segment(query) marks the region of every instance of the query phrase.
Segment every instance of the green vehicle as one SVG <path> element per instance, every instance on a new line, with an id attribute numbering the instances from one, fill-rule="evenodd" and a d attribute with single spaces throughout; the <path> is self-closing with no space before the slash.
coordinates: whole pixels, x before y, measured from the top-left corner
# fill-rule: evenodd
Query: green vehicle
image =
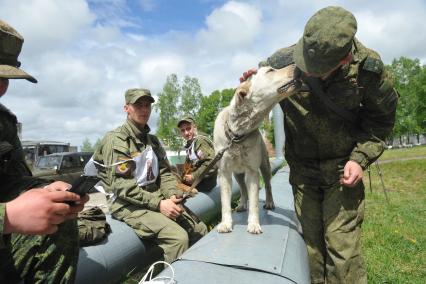
<path id="1" fill-rule="evenodd" d="M 64 152 L 60 153 L 56 153 L 39 157 L 36 162 L 33 166 L 33 176 L 53 180 L 57 180 L 66 182 L 71 183 L 78 177 L 83 174 L 84 166 L 90 159 L 93 154 L 92 152 Z"/>
<path id="2" fill-rule="evenodd" d="M 40 140 L 24 140 L 21 142 L 25 156 L 25 160 L 29 167 L 32 168 L 34 164 L 38 159 L 40 157 L 51 154 L 55 153 L 66 152 L 70 152 L 74 151 L 71 148 L 70 143 L 54 141 Z"/>

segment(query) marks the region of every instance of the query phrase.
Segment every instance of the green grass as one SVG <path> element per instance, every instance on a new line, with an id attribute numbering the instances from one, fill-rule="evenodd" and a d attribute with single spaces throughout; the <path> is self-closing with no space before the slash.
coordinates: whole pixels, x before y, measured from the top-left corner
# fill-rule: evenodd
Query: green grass
<path id="1" fill-rule="evenodd" d="M 368 283 L 426 283 L 426 159 L 421 160 L 395 161 L 380 166 L 391 203 L 387 204 L 375 165 L 371 166 L 372 194 L 368 186 L 368 176 L 366 172 L 364 180 L 366 187 L 366 207 L 365 220 L 363 226 L 363 246 L 364 256 L 368 273 Z M 415 147 L 413 148 L 387 151 L 381 160 L 394 159 L 426 155 L 426 147 Z"/>

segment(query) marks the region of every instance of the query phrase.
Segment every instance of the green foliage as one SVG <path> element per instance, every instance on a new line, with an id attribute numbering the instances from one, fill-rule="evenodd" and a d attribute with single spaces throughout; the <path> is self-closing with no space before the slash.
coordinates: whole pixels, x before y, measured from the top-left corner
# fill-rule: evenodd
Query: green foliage
<path id="1" fill-rule="evenodd" d="M 159 126 L 156 135 L 172 150 L 179 150 L 182 146 L 182 140 L 176 126 L 178 120 L 183 116 L 191 116 L 195 118 L 200 109 L 201 103 L 203 96 L 200 85 L 197 78 L 192 78 L 186 75 L 180 87 L 178 78 L 176 74 L 172 74 L 167 77 L 166 83 L 164 84 L 162 92 L 158 94 L 158 101 L 154 106 L 154 110 L 159 112 Z"/>
<path id="2" fill-rule="evenodd" d="M 225 89 L 220 91 L 218 90 L 213 91 L 210 96 L 204 97 L 202 98 L 199 111 L 195 117 L 197 124 L 198 129 L 212 136 L 214 127 L 214 122 L 219 112 L 230 103 L 235 91 L 234 89 Z"/>
<path id="3" fill-rule="evenodd" d="M 159 126 L 156 134 L 168 145 L 174 150 L 177 148 L 180 143 L 178 138 L 174 130 L 175 129 L 179 114 L 178 109 L 178 104 L 181 93 L 181 88 L 180 88 L 176 74 L 172 74 L 167 77 L 166 82 L 163 87 L 162 92 L 158 94 L 158 98 L 157 102 L 154 106 L 154 110 L 159 111 Z"/>
<path id="4" fill-rule="evenodd" d="M 181 91 L 181 96 L 180 115 L 189 115 L 194 118 L 199 110 L 203 95 L 201 91 L 201 88 L 197 79 L 186 76 L 184 79 Z"/>
<path id="5" fill-rule="evenodd" d="M 396 120 L 394 131 L 394 136 L 417 134 L 426 133 L 426 103 L 424 99 L 426 96 L 426 67 L 420 65 L 420 61 L 416 59 L 413 60 L 405 57 L 401 57 L 398 59 L 394 59 L 391 65 L 386 67 L 393 75 L 395 79 L 395 87 L 400 95 L 397 109 Z"/>
<path id="6" fill-rule="evenodd" d="M 176 74 L 172 74 L 167 77 L 166 83 L 164 84 L 162 92 L 158 94 L 158 98 L 157 102 L 154 106 L 154 110 L 159 111 L 159 126 L 156 133 L 165 143 L 171 150 L 179 150 L 183 144 L 176 126 L 178 120 L 183 116 L 191 116 L 195 119 L 198 129 L 210 135 L 213 133 L 214 122 L 219 111 L 228 105 L 234 94 L 234 89 L 227 89 L 220 91 L 215 91 L 208 97 L 203 96 L 199 83 L 197 78 L 192 78 L 186 75 L 180 87 Z"/>
<path id="7" fill-rule="evenodd" d="M 272 118 L 271 120 L 268 118 L 264 120 L 263 126 L 266 134 L 266 138 L 270 141 L 273 146 L 275 147 L 275 143 L 274 128 L 274 122 Z"/>
<path id="8" fill-rule="evenodd" d="M 83 141 L 81 148 L 80 146 L 80 151 L 87 152 L 94 152 L 99 145 L 100 145 L 101 141 L 101 140 L 99 137 L 93 146 L 89 139 L 89 138 L 86 137 Z"/>
<path id="9" fill-rule="evenodd" d="M 81 151 L 86 152 L 90 152 L 94 151 L 94 148 L 91 143 L 89 139 L 89 138 L 86 137 L 83 141 L 83 143 L 81 147 L 80 146 L 81 150 Z"/>

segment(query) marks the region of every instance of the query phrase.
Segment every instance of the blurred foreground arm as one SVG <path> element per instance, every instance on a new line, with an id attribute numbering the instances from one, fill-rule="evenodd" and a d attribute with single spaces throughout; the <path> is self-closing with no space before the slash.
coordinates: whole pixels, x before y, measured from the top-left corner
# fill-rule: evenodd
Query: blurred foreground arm
<path id="1" fill-rule="evenodd" d="M 41 234 L 51 234 L 56 232 L 59 224 L 65 221 L 76 217 L 78 212 L 83 209 L 84 203 L 88 201 L 88 196 L 80 197 L 79 195 L 66 191 L 71 185 L 61 182 L 55 182 L 43 188 L 36 188 L 25 192 L 13 200 L 5 204 L 5 212 L 3 228 L 3 234 L 16 233 L 32 235 Z M 63 201 L 73 201 L 77 204 L 73 206 L 68 205 Z"/>

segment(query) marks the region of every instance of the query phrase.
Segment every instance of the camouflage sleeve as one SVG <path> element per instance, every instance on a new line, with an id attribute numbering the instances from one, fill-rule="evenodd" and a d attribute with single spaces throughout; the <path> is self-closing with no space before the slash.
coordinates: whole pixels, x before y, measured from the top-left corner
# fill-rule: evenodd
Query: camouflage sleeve
<path id="1" fill-rule="evenodd" d="M 356 161 L 364 169 L 380 157 L 384 150 L 386 145 L 383 141 L 391 132 L 394 126 L 398 96 L 397 92 L 393 87 L 393 80 L 389 73 L 383 69 L 383 64 L 380 59 L 376 59 L 367 57 L 366 61 L 363 66 L 363 70 L 361 78 L 365 83 L 365 90 L 362 101 L 362 106 L 359 114 L 361 130 L 358 136 L 358 141 L 350 156 L 350 160 Z"/>
<path id="2" fill-rule="evenodd" d="M 0 250 L 4 248 L 5 248 L 5 246 L 3 238 L 4 227 L 5 215 L 5 203 L 0 203 L 0 237 Z"/>
<path id="3" fill-rule="evenodd" d="M 176 187 L 177 182 L 176 177 L 172 173 L 170 169 L 170 164 L 167 158 L 166 152 L 159 141 L 157 137 L 152 135 L 151 139 L 154 145 L 154 150 L 157 156 L 159 164 L 159 177 L 157 180 L 157 184 L 159 187 L 162 195 L 167 199 L 174 195 L 178 195 L 182 192 Z"/>
<path id="4" fill-rule="evenodd" d="M 159 204 L 163 197 L 160 191 L 154 191 L 152 192 L 145 190 L 138 186 L 131 173 L 131 166 L 130 162 L 121 167 L 119 166 L 114 166 L 101 169 L 99 175 L 102 179 L 107 191 L 113 193 L 118 198 L 135 205 L 152 210 L 159 211 Z M 128 149 L 126 142 L 115 136 L 114 133 L 110 133 L 102 140 L 101 145 L 96 151 L 94 157 L 96 161 L 105 165 L 111 165 L 119 161 L 130 157 L 130 153 L 128 153 Z"/>
<path id="5" fill-rule="evenodd" d="M 197 179 L 206 168 L 209 164 L 214 158 L 215 154 L 214 149 L 211 145 L 206 139 L 207 138 L 199 137 L 196 141 L 194 148 L 195 148 L 195 152 L 198 158 L 198 160 L 196 163 L 192 173 L 194 181 L 196 179 Z M 215 175 L 217 171 L 217 167 L 214 167 L 210 169 L 208 173 L 206 173 L 205 178 L 211 177 L 211 176 Z"/>

